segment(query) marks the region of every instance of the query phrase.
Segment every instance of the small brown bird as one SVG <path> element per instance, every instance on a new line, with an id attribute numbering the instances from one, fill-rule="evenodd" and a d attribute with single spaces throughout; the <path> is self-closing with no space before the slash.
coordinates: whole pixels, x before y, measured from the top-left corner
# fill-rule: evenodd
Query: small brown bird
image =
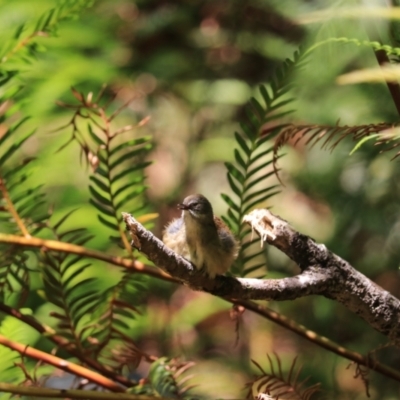
<path id="1" fill-rule="evenodd" d="M 228 271 L 237 256 L 238 250 L 238 243 L 229 229 L 223 221 L 219 217 L 214 216 L 212 207 L 209 201 L 201 194 L 195 194 L 189 196 L 184 199 L 183 203 L 178 205 L 178 208 L 182 210 L 182 217 L 173 220 L 166 228 L 163 237 L 163 241 L 165 245 L 194 264 L 197 269 L 205 271 L 212 279 L 217 274 L 223 274 Z"/>

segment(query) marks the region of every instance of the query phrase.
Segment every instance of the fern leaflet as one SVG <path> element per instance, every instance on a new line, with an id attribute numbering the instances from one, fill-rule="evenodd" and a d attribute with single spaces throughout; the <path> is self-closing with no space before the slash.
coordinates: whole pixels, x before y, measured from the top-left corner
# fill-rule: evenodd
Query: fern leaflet
<path id="1" fill-rule="evenodd" d="M 108 117 L 106 113 L 106 107 L 99 105 L 103 92 L 94 101 L 90 93 L 86 98 L 74 88 L 72 92 L 80 104 L 67 107 L 76 109 L 71 123 L 73 130 L 71 139 L 67 143 L 77 141 L 83 154 L 92 167 L 94 171 L 90 178 L 91 182 L 89 189 L 91 196 L 90 202 L 97 209 L 99 221 L 113 232 L 110 239 L 122 245 L 130 254 L 132 250 L 122 222 L 121 210 L 126 209 L 135 214 L 143 213 L 146 208 L 144 193 L 146 188 L 144 170 L 151 163 L 145 159 L 152 146 L 150 137 L 144 137 L 134 138 L 123 135 L 147 122 L 146 118 L 135 125 L 130 125 L 113 131 L 110 124 L 127 103 Z M 83 134 L 78 127 L 80 117 L 88 120 L 87 129 L 87 135 Z"/>
<path id="2" fill-rule="evenodd" d="M 251 231 L 249 227 L 242 224 L 243 216 L 257 205 L 265 203 L 271 197 L 279 192 L 278 185 L 271 185 L 267 183 L 268 178 L 273 175 L 273 171 L 268 169 L 273 161 L 273 147 L 269 146 L 268 140 L 279 132 L 285 125 L 280 124 L 281 118 L 291 112 L 284 109 L 295 99 L 286 96 L 292 87 L 290 79 L 290 74 L 294 68 L 299 66 L 303 60 L 302 53 L 296 51 L 293 60 L 287 60 L 273 78 L 268 89 L 265 85 L 260 87 L 260 92 L 264 102 L 264 106 L 253 97 L 245 108 L 247 119 L 241 122 L 242 134 L 235 132 L 237 147 L 234 151 L 235 164 L 226 162 L 228 182 L 235 196 L 221 195 L 229 207 L 224 220 L 233 231 L 237 233 L 241 246 L 237 262 L 233 268 L 234 273 L 244 276 L 263 267 L 265 263 L 258 260 L 263 255 L 263 250 L 257 250 L 258 238 L 245 242 Z"/>
<path id="3" fill-rule="evenodd" d="M 91 313 L 97 306 L 100 295 L 92 286 L 94 278 L 85 276 L 85 270 L 91 265 L 81 261 L 81 256 L 77 255 L 69 255 L 65 253 L 56 253 L 42 250 L 40 258 L 43 266 L 42 273 L 46 299 L 53 304 L 57 306 L 59 310 L 50 314 L 58 320 L 57 329 L 75 348 L 83 354 L 88 350 L 90 343 L 87 342 L 87 331 L 89 322 L 85 322 L 85 317 Z M 80 245 L 84 244 L 92 238 L 87 233 L 85 229 L 76 229 L 59 233 L 59 229 L 71 213 L 69 213 L 57 223 L 53 229 L 52 229 L 57 239 Z"/>

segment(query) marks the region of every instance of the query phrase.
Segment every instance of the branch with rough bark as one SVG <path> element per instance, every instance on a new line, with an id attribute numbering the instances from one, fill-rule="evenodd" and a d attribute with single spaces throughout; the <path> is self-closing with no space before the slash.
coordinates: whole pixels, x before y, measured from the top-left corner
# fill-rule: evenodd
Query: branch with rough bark
<path id="1" fill-rule="evenodd" d="M 225 276 L 217 276 L 215 280 L 210 278 L 198 271 L 192 264 L 169 249 L 158 239 L 148 231 L 129 214 L 124 213 L 123 217 L 133 240 L 133 245 L 146 255 L 150 260 L 170 274 L 195 290 L 202 290 L 221 297 L 245 300 L 290 300 L 309 295 L 320 295 L 340 302 L 347 308 L 361 317 L 372 327 L 396 343 L 400 342 L 400 301 L 356 270 L 347 262 L 328 250 L 325 245 L 316 243 L 313 239 L 296 231 L 285 221 L 265 209 L 255 210 L 244 218 L 260 236 L 262 241 L 278 248 L 296 263 L 301 268 L 301 273 L 295 276 L 281 279 L 265 279 L 237 278 Z"/>
<path id="2" fill-rule="evenodd" d="M 235 305 L 243 307 L 295 333 L 305 339 L 321 347 L 350 360 L 358 365 L 362 365 L 400 382 L 400 373 L 368 356 L 364 356 L 340 345 L 312 331 L 290 319 L 253 301 L 236 298 L 225 297 L 225 299 Z M 139 261 L 113 256 L 69 243 L 51 240 L 46 240 L 35 237 L 25 237 L 0 233 L 0 243 L 30 248 L 39 248 L 43 251 L 52 251 L 73 254 L 104 261 L 113 265 L 129 269 L 138 273 L 147 275 L 173 283 L 185 283 L 184 280 L 173 277 L 160 269 L 145 265 Z M 80 358 L 81 354 L 75 352 L 64 338 L 57 336 L 53 330 L 43 325 L 33 317 L 21 314 L 18 310 L 11 308 L 4 304 L 0 304 L 0 311 L 19 319 L 50 339 L 57 345 L 62 347 L 70 353 L 102 374 L 126 386 L 131 386 L 132 382 L 121 376 L 105 370 L 101 365 L 88 358 Z M 190 271 L 195 272 L 192 265 L 178 256 L 178 261 L 183 260 L 184 268 L 188 267 Z M 155 252 L 170 251 L 164 248 Z M 203 278 L 199 276 L 199 288 Z M 206 278 L 204 285 L 210 284 Z M 140 244 L 137 238 L 136 248 Z M 211 281 L 210 285 L 215 285 L 215 281 Z M 131 218 L 128 213 L 125 218 Z M 177 256 L 172 252 L 172 257 Z M 149 231 L 150 237 L 154 237 Z"/>

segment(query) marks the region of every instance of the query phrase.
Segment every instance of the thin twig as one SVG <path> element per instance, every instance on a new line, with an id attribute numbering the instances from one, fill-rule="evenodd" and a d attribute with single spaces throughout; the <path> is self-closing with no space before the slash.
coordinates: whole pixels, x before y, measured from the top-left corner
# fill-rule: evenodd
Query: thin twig
<path id="1" fill-rule="evenodd" d="M 394 104 L 396 108 L 398 114 L 400 115 L 400 87 L 398 82 L 393 82 L 385 81 L 388 88 Z M 387 54 L 384 50 L 374 50 L 374 53 L 379 65 L 382 66 L 391 62 Z M 368 27 L 369 32 L 370 30 L 370 35 L 371 40 L 373 40 L 381 42 L 379 32 L 372 20 Z"/>
<path id="2" fill-rule="evenodd" d="M 0 334 L 0 344 L 18 352 L 22 355 L 42 361 L 64 371 L 81 377 L 87 379 L 91 382 L 101 386 L 113 392 L 124 392 L 125 390 L 122 386 L 96 372 L 95 372 L 71 362 L 28 346 L 11 340 Z"/>
<path id="3" fill-rule="evenodd" d="M 44 251 L 53 251 L 64 252 L 70 254 L 75 254 L 108 262 L 108 263 L 130 269 L 143 274 L 156 277 L 168 281 L 175 283 L 180 283 L 180 281 L 155 267 L 147 266 L 140 262 L 116 256 L 112 256 L 98 251 L 89 249 L 69 243 L 52 240 L 45 240 L 34 237 L 28 237 L 30 238 L 15 235 L 0 233 L 0 243 L 6 243 L 20 245 L 22 246 L 39 248 Z"/>
<path id="4" fill-rule="evenodd" d="M 107 393 L 98 391 L 86 390 L 53 389 L 24 386 L 5 383 L 0 383 L 0 392 L 13 393 L 13 394 L 31 397 L 50 398 L 61 398 L 82 399 L 105 400 L 163 400 L 163 397 L 154 397 L 143 395 L 139 395 L 124 393 Z"/>
<path id="5" fill-rule="evenodd" d="M 23 221 L 20 217 L 10 197 L 4 180 L 0 176 L 0 192 L 1 192 L 6 204 L 6 208 L 7 210 L 11 215 L 18 226 L 21 232 L 26 238 L 30 238 L 31 237 Z"/>

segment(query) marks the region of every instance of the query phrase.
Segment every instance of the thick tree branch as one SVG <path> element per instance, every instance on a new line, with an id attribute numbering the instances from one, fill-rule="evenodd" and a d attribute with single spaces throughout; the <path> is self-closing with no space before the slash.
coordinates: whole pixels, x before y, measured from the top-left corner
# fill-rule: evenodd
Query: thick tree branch
<path id="1" fill-rule="evenodd" d="M 203 290 L 221 297 L 244 300 L 290 300 L 312 294 L 317 294 L 339 301 L 351 311 L 359 315 L 371 326 L 397 343 L 400 341 L 400 301 L 365 277 L 344 260 L 332 253 L 323 245 L 296 231 L 285 221 L 265 209 L 255 210 L 245 218 L 264 241 L 278 248 L 298 264 L 302 271 L 298 276 L 281 279 L 270 279 L 266 280 L 237 278 L 222 276 L 217 276 L 215 280 L 209 278 L 198 271 L 192 264 L 164 246 L 163 243 L 128 214 L 122 214 L 133 239 L 133 244 L 157 265 L 195 290 Z"/>
<path id="2" fill-rule="evenodd" d="M 380 363 L 375 360 L 345 348 L 331 341 L 327 338 L 323 337 L 290 319 L 255 302 L 236 298 L 225 297 L 225 299 L 233 304 L 240 305 L 273 322 L 326 349 L 366 367 L 381 373 L 396 380 L 400 381 L 400 373 Z M 27 238 L 19 236 L 0 233 L 0 243 L 4 243 L 26 247 L 34 247 L 39 248 L 43 251 L 48 251 L 63 252 L 71 254 L 78 254 L 83 257 L 87 257 L 102 260 L 115 265 L 131 269 L 138 273 L 145 274 L 174 283 L 182 283 L 182 279 L 178 279 L 158 269 L 144 265 L 140 262 L 119 257 L 115 257 L 104 253 L 67 243 L 37 238 Z M 0 304 L 1 311 L 20 319 L 42 333 L 46 333 L 47 337 L 61 347 L 65 346 L 64 339 L 60 337 L 60 342 L 51 330 L 45 329 L 38 323 L 20 313 L 16 310 L 10 308 L 4 304 Z M 129 387 L 132 383 L 122 377 L 107 373 L 93 365 L 91 359 L 89 365 L 103 374 Z M 67 345 L 66 349 L 73 355 L 78 356 Z M 178 260 L 180 259 L 192 269 L 192 266 L 183 259 L 178 256 Z M 131 217 L 126 213 L 127 218 Z M 150 237 L 154 237 L 150 232 Z M 216 281 L 212 281 L 214 285 Z M 252 280 L 256 282 L 259 280 Z"/>

